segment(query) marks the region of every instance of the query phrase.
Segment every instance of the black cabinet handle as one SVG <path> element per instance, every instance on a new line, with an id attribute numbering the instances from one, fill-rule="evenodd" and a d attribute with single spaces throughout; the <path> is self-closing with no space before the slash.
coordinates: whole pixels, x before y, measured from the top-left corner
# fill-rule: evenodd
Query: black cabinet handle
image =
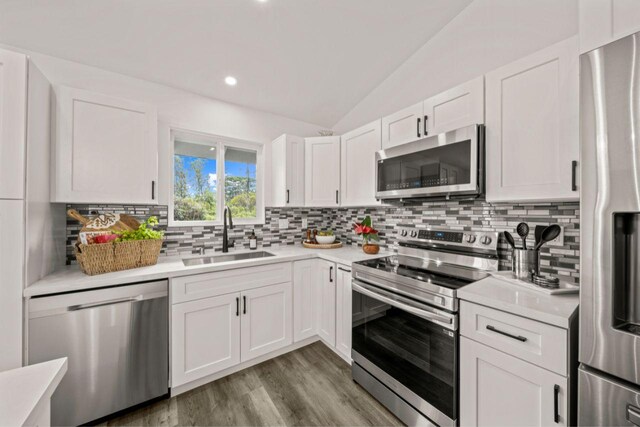
<path id="1" fill-rule="evenodd" d="M 554 421 L 555 423 L 559 423 L 559 407 L 558 409 L 559 403 L 559 394 L 560 386 L 558 385 L 554 385 Z"/>
<path id="2" fill-rule="evenodd" d="M 329 280 L 331 284 L 333 281 L 333 266 L 330 266 L 330 271 Z"/>
<path id="3" fill-rule="evenodd" d="M 287 188 L 286 193 L 286 202 L 287 204 L 290 203 L 290 192 Z"/>
<path id="4" fill-rule="evenodd" d="M 152 180 L 151 192 L 152 200 L 155 200 L 155 180 Z"/>
<path id="5" fill-rule="evenodd" d="M 421 118 L 417 118 L 417 137 L 419 138 L 421 137 L 420 130 L 420 126 Z"/>
<path id="6" fill-rule="evenodd" d="M 243 296 L 243 314 L 246 314 L 247 313 L 247 309 L 246 296 Z"/>
<path id="7" fill-rule="evenodd" d="M 351 273 L 351 270 L 346 269 L 341 267 L 338 267 L 338 271 L 339 270 L 346 272 Z"/>
<path id="8" fill-rule="evenodd" d="M 487 324 L 486 329 L 499 334 L 515 339 L 522 342 L 526 342 L 527 338 L 522 336 L 510 334 L 510 333 L 497 329 L 493 326 L 492 325 L 488 325 Z"/>
<path id="9" fill-rule="evenodd" d="M 339 190 L 336 190 L 336 204 L 339 204 Z"/>
<path id="10" fill-rule="evenodd" d="M 236 316 L 239 316 L 239 299 L 240 301 L 239 297 L 236 297 Z"/>
<path id="11" fill-rule="evenodd" d="M 424 120 L 423 126 L 424 136 L 426 136 L 428 135 L 427 124 L 428 117 L 429 116 L 425 115 L 423 120 Z"/>
<path id="12" fill-rule="evenodd" d="M 572 160 L 572 173 L 571 190 L 573 191 L 577 191 L 576 173 L 578 162 L 574 160 L 573 162 Z"/>

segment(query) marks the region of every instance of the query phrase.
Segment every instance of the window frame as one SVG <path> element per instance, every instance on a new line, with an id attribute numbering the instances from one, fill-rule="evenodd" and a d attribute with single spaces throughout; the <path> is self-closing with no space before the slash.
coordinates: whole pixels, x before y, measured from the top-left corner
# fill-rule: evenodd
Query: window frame
<path id="1" fill-rule="evenodd" d="M 170 170 L 168 212 L 168 227 L 177 227 L 218 226 L 223 224 L 222 214 L 225 203 L 225 151 L 226 147 L 247 150 L 256 151 L 256 218 L 233 218 L 233 223 L 240 225 L 263 225 L 265 221 L 265 211 L 264 194 L 265 190 L 264 175 L 264 145 L 260 143 L 245 141 L 233 138 L 177 128 L 170 128 Z M 216 148 L 216 173 L 217 177 L 216 200 L 216 221 L 180 221 L 174 219 L 175 162 L 175 139 L 184 139 L 188 142 L 205 145 Z"/>

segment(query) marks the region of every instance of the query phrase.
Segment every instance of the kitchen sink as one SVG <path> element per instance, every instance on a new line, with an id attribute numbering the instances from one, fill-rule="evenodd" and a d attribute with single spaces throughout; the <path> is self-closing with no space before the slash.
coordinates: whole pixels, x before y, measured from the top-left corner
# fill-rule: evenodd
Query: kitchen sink
<path id="1" fill-rule="evenodd" d="M 275 256 L 274 254 L 264 251 L 258 251 L 254 252 L 220 255 L 194 258 L 183 259 L 183 264 L 186 266 L 202 265 L 216 263 L 236 261 L 251 259 L 256 259 L 270 257 Z"/>

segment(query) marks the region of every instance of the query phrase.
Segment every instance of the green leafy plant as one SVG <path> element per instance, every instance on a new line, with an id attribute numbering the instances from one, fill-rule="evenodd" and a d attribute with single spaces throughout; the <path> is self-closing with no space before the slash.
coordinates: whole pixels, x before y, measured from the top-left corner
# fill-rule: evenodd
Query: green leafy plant
<path id="1" fill-rule="evenodd" d="M 326 230 L 328 231 L 319 231 L 318 234 L 320 236 L 333 236 L 334 234 L 335 233 L 331 230 Z"/>
<path id="2" fill-rule="evenodd" d="M 156 216 L 150 216 L 145 222 L 141 224 L 137 230 L 124 231 L 116 232 L 118 236 L 117 242 L 131 241 L 144 240 L 157 240 L 162 239 L 164 235 L 163 231 L 154 230 L 153 227 L 158 226 L 158 220 Z"/>

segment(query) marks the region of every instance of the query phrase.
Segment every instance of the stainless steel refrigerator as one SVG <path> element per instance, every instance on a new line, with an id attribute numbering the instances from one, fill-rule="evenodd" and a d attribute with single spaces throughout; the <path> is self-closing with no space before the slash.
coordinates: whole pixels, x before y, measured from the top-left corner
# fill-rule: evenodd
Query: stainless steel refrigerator
<path id="1" fill-rule="evenodd" d="M 580 363 L 578 405 L 578 423 L 585 426 L 606 425 L 640 425 L 640 32 L 585 54 L 581 58 L 581 228 Z"/>

